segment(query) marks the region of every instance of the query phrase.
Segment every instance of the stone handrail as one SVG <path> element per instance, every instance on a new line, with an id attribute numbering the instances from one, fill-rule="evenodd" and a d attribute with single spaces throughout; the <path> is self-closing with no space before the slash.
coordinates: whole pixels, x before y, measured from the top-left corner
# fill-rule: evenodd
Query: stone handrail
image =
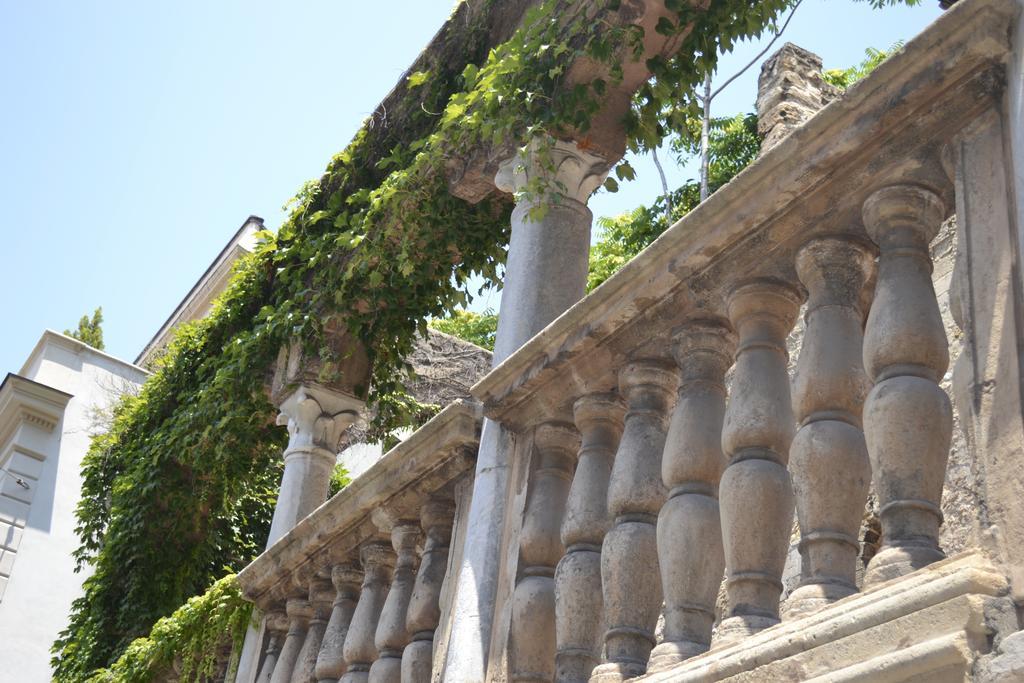
<path id="1" fill-rule="evenodd" d="M 913 619 L 925 593 L 958 613 L 909 643 L 922 658 L 937 646 L 935 662 L 909 669 L 906 658 L 870 660 L 894 680 L 947 666 L 966 671 L 988 646 L 978 640 L 979 609 L 1006 596 L 1006 581 L 962 582 L 946 593 L 918 575 L 945 558 L 938 544 L 941 493 L 952 429 L 952 409 L 941 382 L 949 361 L 948 344 L 932 282 L 928 244 L 946 218 L 957 211 L 963 244 L 992 240 L 1013 210 L 1005 186 L 1003 95 L 1016 4 L 1010 0 L 966 0 L 778 144 L 665 233 L 629 264 L 509 356 L 472 389 L 487 416 L 517 435 L 503 537 L 509 541 L 490 646 L 489 681 L 618 681 L 665 670 L 665 680 L 717 680 L 776 663 L 767 680 L 804 680 L 814 667 L 787 670 L 814 641 L 786 650 L 794 622 L 828 631 L 837 601 L 875 615 L 875 603 L 858 594 L 858 536 L 871 482 L 878 501 L 884 541 L 861 582 L 876 600 L 905 595 L 888 617 Z M 800 522 L 800 586 L 780 605 L 794 513 Z M 974 554 L 952 562 L 959 576 L 998 576 L 987 558 Z M 787 340 L 804 306 L 805 333 L 791 388 Z M 840 665 L 851 681 L 871 669 L 867 659 L 846 658 Z M 741 655 L 754 638 L 768 654 L 756 662 Z M 971 173 L 1002 168 L 1002 181 L 976 182 Z M 727 605 L 716 624 L 716 603 L 723 572 Z M 664 615 L 664 635 L 654 637 L 659 615 Z M 865 633 L 884 624 L 864 622 Z M 877 629 L 867 639 L 890 637 Z M 813 675 L 830 673 L 827 661 Z"/>
<path id="2" fill-rule="evenodd" d="M 395 447 L 358 478 L 295 525 L 237 576 L 243 594 L 266 614 L 261 636 L 262 667 L 257 681 L 335 681 L 345 675 L 345 680 L 400 680 L 407 649 L 413 680 L 429 680 L 435 630 L 441 622 L 441 591 L 448 572 L 455 520 L 468 498 L 482 419 L 479 404 L 460 401 L 453 403 Z"/>
<path id="3" fill-rule="evenodd" d="M 728 291 L 751 273 L 795 283 L 795 251 L 810 237 L 837 231 L 867 240 L 860 215 L 863 203 L 873 190 L 891 183 L 915 183 L 933 189 L 950 210 L 954 203 L 952 183 L 942 164 L 943 147 L 953 133 L 999 102 L 1008 50 L 1007 26 L 1014 15 L 1012 3 L 982 0 L 954 8 L 865 78 L 778 144 L 673 226 L 595 291 L 578 302 L 475 385 L 471 392 L 484 403 L 486 415 L 521 428 L 566 406 L 565 377 L 590 390 L 616 387 L 615 368 L 645 344 L 660 352 L 673 327 L 686 317 L 723 310 Z"/>

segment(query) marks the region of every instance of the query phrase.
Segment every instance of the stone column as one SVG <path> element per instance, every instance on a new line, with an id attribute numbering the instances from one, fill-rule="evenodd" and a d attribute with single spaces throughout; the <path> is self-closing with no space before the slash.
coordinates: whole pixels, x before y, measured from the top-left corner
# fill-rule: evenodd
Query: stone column
<path id="1" fill-rule="evenodd" d="M 324 634 L 320 651 L 317 658 L 315 672 L 319 683 L 335 683 L 344 674 L 346 669 L 343 651 L 344 644 L 353 616 L 359 595 L 359 587 L 363 577 L 362 572 L 350 564 L 342 564 L 333 566 L 331 573 L 331 579 L 335 592 L 331 615 Z"/>
<path id="2" fill-rule="evenodd" d="M 861 300 L 864 288 L 874 268 L 874 255 L 868 245 L 842 237 L 826 237 L 810 241 L 797 253 L 796 264 L 797 274 L 809 293 L 804 337 L 793 385 L 793 404 L 799 427 L 790 448 L 790 468 L 801 535 L 802 574 L 800 586 L 790 595 L 783 609 L 787 618 L 798 617 L 855 593 L 860 531 L 872 471 L 861 425 L 863 403 L 870 385 L 862 364 L 863 344 Z"/>
<path id="3" fill-rule="evenodd" d="M 605 611 L 605 662 L 594 670 L 591 680 L 603 683 L 618 682 L 644 673 L 650 652 L 655 644 L 654 630 L 663 603 L 656 543 L 656 520 L 665 498 L 661 475 L 661 462 L 670 412 L 679 376 L 674 363 L 664 359 L 639 359 L 629 363 L 619 372 L 619 389 L 627 404 L 624 429 L 615 458 L 609 484 L 608 509 L 614 521 L 603 542 L 601 556 L 603 599 Z"/>
<path id="4" fill-rule="evenodd" d="M 312 614 L 306 634 L 302 649 L 299 654 L 291 679 L 291 683 L 317 683 L 315 668 L 325 632 L 332 609 L 332 602 L 335 596 L 335 591 L 329 578 L 315 576 L 310 583 L 309 600 L 312 610 Z"/>
<path id="5" fill-rule="evenodd" d="M 288 627 L 287 614 L 283 611 L 270 611 L 265 618 L 265 627 L 268 634 L 268 642 L 263 662 L 256 679 L 256 683 L 270 683 Z"/>
<path id="6" fill-rule="evenodd" d="M 286 612 L 288 619 L 288 632 L 271 677 L 271 683 L 290 683 L 301 651 L 304 643 L 309 621 L 312 616 L 312 607 L 306 598 L 291 598 L 286 601 Z"/>
<path id="7" fill-rule="evenodd" d="M 402 651 L 410 639 L 406 626 L 407 612 L 415 581 L 417 558 L 416 546 L 420 536 L 419 525 L 414 522 L 401 522 L 394 525 L 391 532 L 392 544 L 397 556 L 392 582 L 381 612 L 375 635 L 375 643 L 379 656 L 373 663 L 369 673 L 369 683 L 401 683 Z"/>
<path id="8" fill-rule="evenodd" d="M 375 541 L 364 544 L 360 550 L 360 558 L 364 576 L 359 599 L 352 618 L 343 649 L 346 666 L 346 672 L 340 680 L 343 683 L 368 683 L 370 667 L 379 655 L 375 642 L 375 636 L 382 609 L 388 594 L 394 562 L 394 555 L 389 544 Z"/>
<path id="9" fill-rule="evenodd" d="M 722 446 L 729 460 L 720 483 L 720 507 L 727 572 L 728 611 L 716 635 L 716 642 L 730 642 L 777 624 L 782 573 L 790 541 L 794 502 L 787 466 L 789 448 L 795 429 L 787 368 L 788 354 L 785 341 L 795 322 L 801 301 L 799 293 L 789 285 L 769 280 L 756 280 L 737 287 L 728 298 L 728 316 L 739 338 L 734 375 L 723 425 Z"/>
<path id="10" fill-rule="evenodd" d="M 709 649 L 716 605 L 725 565 L 718 498 L 718 486 L 724 464 L 721 441 L 726 399 L 725 374 L 731 364 L 736 344 L 733 332 L 723 320 L 699 320 L 686 323 L 674 335 L 674 354 L 680 370 L 681 380 L 665 446 L 661 469 L 663 482 L 670 493 L 658 517 L 657 539 L 662 585 L 665 598 L 665 626 L 663 642 L 651 652 L 650 670 L 663 670 Z"/>
<path id="11" fill-rule="evenodd" d="M 555 575 L 556 615 L 556 680 L 560 683 L 577 683 L 587 681 L 600 660 L 603 634 L 603 602 L 601 578 L 601 544 L 610 525 L 607 508 L 607 493 L 613 460 L 623 429 L 624 405 L 615 393 L 596 393 L 583 396 L 574 403 L 574 420 L 582 439 L 577 466 L 570 489 L 561 534 L 566 553 L 559 562 Z"/>
<path id="12" fill-rule="evenodd" d="M 300 386 L 281 402 L 278 425 L 288 425 L 289 443 L 284 452 L 284 472 L 267 544 L 268 548 L 311 512 L 325 502 L 341 439 L 345 431 L 357 418 L 363 403 L 344 394 L 319 387 Z"/>
<path id="13" fill-rule="evenodd" d="M 529 219 L 538 200 L 523 198 L 514 209 L 493 363 L 498 364 L 583 296 L 586 288 L 592 214 L 585 204 L 590 194 L 603 182 L 609 164 L 569 143 L 555 142 L 547 164 L 536 157 L 537 147 L 503 164 L 496 180 L 497 187 L 510 192 L 521 189 L 536 174 L 553 174 L 553 179 L 565 192 L 542 218 Z M 506 506 L 510 445 L 508 436 L 498 424 L 485 419 L 479 447 L 464 552 L 452 598 L 452 627 L 448 644 L 444 680 L 453 683 L 482 683 L 485 675 L 501 558 L 500 541 Z"/>
<path id="14" fill-rule="evenodd" d="M 434 634 L 440 622 L 440 598 L 447 567 L 455 508 L 453 502 L 433 499 L 422 508 L 421 522 L 426 538 L 419 570 L 417 574 L 406 617 L 406 629 L 412 639 L 402 654 L 401 675 L 402 683 L 430 683 L 432 676 Z"/>
<path id="15" fill-rule="evenodd" d="M 519 578 L 512 599 L 512 619 L 509 638 L 509 680 L 527 682 L 553 681 L 555 672 L 556 639 L 555 634 L 555 596 L 554 571 L 564 551 L 561 541 L 560 532 L 579 441 L 578 435 L 571 425 L 552 422 L 539 425 L 534 432 L 534 468 L 531 474 L 519 544 Z"/>
<path id="16" fill-rule="evenodd" d="M 864 227 L 881 250 L 877 285 L 865 332 L 864 366 L 875 384 L 864 405 L 864 428 L 880 510 L 883 545 L 870 562 L 864 583 L 873 584 L 901 576 L 945 557 L 937 544 L 942 515 L 939 506 L 951 438 L 952 416 L 949 399 L 939 385 L 949 361 L 947 341 L 931 277 L 932 266 L 928 246 L 946 214 L 940 198 L 918 186 L 898 185 L 877 190 L 863 205 Z"/>

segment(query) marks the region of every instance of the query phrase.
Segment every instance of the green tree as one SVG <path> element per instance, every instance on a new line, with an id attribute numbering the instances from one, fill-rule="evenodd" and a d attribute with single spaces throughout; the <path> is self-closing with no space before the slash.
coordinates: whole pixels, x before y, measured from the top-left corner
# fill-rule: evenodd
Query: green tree
<path id="1" fill-rule="evenodd" d="M 639 207 L 631 212 L 612 218 L 602 217 L 597 220 L 598 238 L 591 248 L 588 281 L 588 291 L 597 287 L 657 238 L 673 223 L 687 214 L 700 203 L 700 179 L 691 179 L 679 188 L 657 199 L 652 205 Z M 757 133 L 757 116 L 752 113 L 714 119 L 710 122 L 708 181 L 712 193 L 727 183 L 755 159 L 759 151 L 760 139 Z M 670 145 L 681 166 L 690 158 L 696 158 L 700 152 L 700 119 L 690 121 L 690 134 L 674 139 Z"/>
<path id="2" fill-rule="evenodd" d="M 481 314 L 464 310 L 458 310 L 448 317 L 432 319 L 428 324 L 431 328 L 454 336 L 486 349 L 493 351 L 497 326 L 497 316 L 489 309 Z"/>
<path id="3" fill-rule="evenodd" d="M 661 197 L 652 204 L 615 217 L 597 218 L 598 238 L 591 249 L 587 291 L 594 289 L 650 244 L 673 223 L 682 218 L 700 203 L 700 179 L 692 179 L 679 188 Z M 756 113 L 712 119 L 710 123 L 708 180 L 711 194 L 723 186 L 756 159 L 760 146 Z M 860 64 L 844 69 L 834 69 L 823 72 L 824 80 L 844 90 L 869 74 L 894 52 L 902 48 L 903 42 L 899 41 L 886 50 L 866 48 L 864 60 Z M 670 146 L 680 166 L 700 156 L 701 119 L 690 117 L 679 135 L 671 140 Z"/>
<path id="4" fill-rule="evenodd" d="M 870 73 L 894 52 L 902 49 L 904 41 L 897 41 L 887 51 L 869 47 L 865 51 L 865 58 L 860 64 L 844 69 L 831 69 L 824 72 L 823 76 L 825 81 L 844 90 Z"/>
<path id="5" fill-rule="evenodd" d="M 329 487 L 329 497 L 332 497 L 351 483 L 351 478 L 347 469 L 342 463 L 337 463 L 332 471 Z"/>
<path id="6" fill-rule="evenodd" d="M 74 338 L 99 350 L 104 350 L 105 346 L 103 340 L 102 321 L 103 323 L 102 307 L 98 307 L 93 313 L 91 318 L 87 315 L 83 315 L 79 321 L 77 329 L 73 331 L 65 329 L 64 334 Z"/>

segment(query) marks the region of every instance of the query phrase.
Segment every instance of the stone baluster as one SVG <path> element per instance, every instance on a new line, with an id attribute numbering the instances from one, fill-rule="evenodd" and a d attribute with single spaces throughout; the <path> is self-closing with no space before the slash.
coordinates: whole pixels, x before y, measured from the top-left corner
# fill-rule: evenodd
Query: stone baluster
<path id="1" fill-rule="evenodd" d="M 619 372 L 619 389 L 627 404 L 623 433 L 616 454 L 609 483 L 608 510 L 613 522 L 603 541 L 601 559 L 603 599 L 605 612 L 605 661 L 594 670 L 591 680 L 603 683 L 621 681 L 644 673 L 650 652 L 655 643 L 654 632 L 662 604 L 662 596 L 656 542 L 656 521 L 665 498 L 660 469 L 668 421 L 678 380 L 675 364 L 665 359 L 640 359 L 629 363 Z"/>
<path id="2" fill-rule="evenodd" d="M 290 440 L 284 452 L 284 473 L 267 543 L 268 548 L 277 540 L 326 500 L 332 472 L 335 465 L 341 440 L 345 432 L 356 420 L 363 403 L 346 395 L 321 388 L 313 389 L 301 386 L 284 398 L 279 407 L 278 425 L 287 425 Z"/>
<path id="3" fill-rule="evenodd" d="M 726 398 L 725 373 L 731 365 L 735 348 L 735 336 L 724 320 L 698 320 L 686 324 L 674 334 L 674 354 L 680 370 L 681 380 L 665 446 L 661 470 L 663 482 L 668 490 L 668 498 L 658 517 L 657 540 L 662 583 L 665 600 L 665 627 L 663 641 L 651 653 L 649 670 L 662 670 L 707 650 L 710 645 L 716 603 L 725 566 L 718 497 L 718 486 L 724 464 L 721 441 Z"/>
<path id="4" fill-rule="evenodd" d="M 716 642 L 730 642 L 776 624 L 782 587 L 781 578 L 790 541 L 794 502 L 787 466 L 789 448 L 795 429 L 787 367 L 788 357 L 786 338 L 795 323 L 801 301 L 799 293 L 788 285 L 770 280 L 755 280 L 737 287 L 728 300 L 728 316 L 739 337 L 734 375 L 723 425 L 722 446 L 728 460 L 720 485 L 720 508 L 727 573 L 728 609 L 716 635 Z"/>
<path id="5" fill-rule="evenodd" d="M 390 588 L 394 556 L 390 544 L 375 541 L 364 544 L 360 550 L 360 558 L 363 571 L 363 581 L 358 601 L 347 633 L 343 650 L 347 671 L 340 680 L 344 683 L 368 683 L 370 667 L 378 657 L 375 636 L 382 610 Z"/>
<path id="6" fill-rule="evenodd" d="M 316 663 L 330 615 L 335 592 L 329 578 L 314 576 L 310 582 L 309 597 L 312 615 L 310 619 L 303 645 L 297 659 L 291 679 L 291 683 L 317 683 L 315 671 Z"/>
<path id="7" fill-rule="evenodd" d="M 874 385 L 864 405 L 864 431 L 872 466 L 874 486 L 879 502 L 883 541 L 880 551 L 871 559 L 864 582 L 871 584 L 898 577 L 945 557 L 937 544 L 942 515 L 939 506 L 951 438 L 952 416 L 949 398 L 938 385 L 950 361 L 946 337 L 931 278 L 932 267 L 928 246 L 946 214 L 940 198 L 918 186 L 898 185 L 877 190 L 863 205 L 863 220 L 869 235 L 880 248 L 878 280 L 865 332 L 864 365 Z"/>
<path id="8" fill-rule="evenodd" d="M 556 638 L 555 633 L 555 599 L 554 570 L 564 551 L 561 541 L 560 532 L 579 441 L 578 435 L 572 425 L 552 422 L 539 425 L 534 432 L 534 468 L 531 474 L 520 537 L 519 576 L 512 599 L 512 618 L 509 647 L 509 681 L 553 681 L 555 671 Z"/>
<path id="9" fill-rule="evenodd" d="M 284 644 L 279 655 L 271 677 L 271 683 L 290 683 L 301 651 L 304 643 L 309 621 L 312 616 L 312 606 L 306 598 L 291 598 L 286 601 L 286 612 L 288 619 L 288 629 Z"/>
<path id="10" fill-rule="evenodd" d="M 421 518 L 422 528 L 426 536 L 421 562 L 409 603 L 406 619 L 406 629 L 412 639 L 402 653 L 401 683 L 430 683 L 432 672 L 434 633 L 440 622 L 440 597 L 447 567 L 455 508 L 453 502 L 441 500 L 431 500 L 423 507 Z"/>
<path id="11" fill-rule="evenodd" d="M 369 683 L 401 683 L 401 673 L 402 651 L 410 639 L 406 624 L 407 612 L 415 581 L 417 560 L 416 546 L 420 536 L 419 525 L 414 522 L 402 522 L 394 525 L 391 534 L 393 547 L 397 556 L 392 582 L 380 616 L 375 635 L 375 644 L 380 656 L 373 663 L 369 673 Z"/>
<path id="12" fill-rule="evenodd" d="M 601 581 L 601 545 L 610 524 L 607 508 L 607 493 L 613 460 L 623 429 L 624 405 L 615 393 L 596 393 L 583 396 L 574 403 L 574 420 L 582 439 L 576 470 L 570 488 L 560 536 L 567 552 L 558 563 L 555 576 L 556 614 L 556 681 L 563 683 L 586 682 L 600 660 L 603 631 L 603 605 Z"/>
<path id="13" fill-rule="evenodd" d="M 786 618 L 801 616 L 856 592 L 856 572 L 859 550 L 859 536 L 870 479 L 871 469 L 861 425 L 862 406 L 870 385 L 863 368 L 862 293 L 874 267 L 874 254 L 866 245 L 839 236 L 816 239 L 802 247 L 796 258 L 796 270 L 809 295 L 804 336 L 793 385 L 793 404 L 799 427 L 790 448 L 790 469 L 801 535 L 799 548 L 803 567 L 800 585 L 789 597 L 783 609 Z"/>
<path id="14" fill-rule="evenodd" d="M 343 651 L 344 644 L 356 606 L 359 594 L 359 586 L 362 579 L 362 572 L 347 563 L 333 566 L 331 573 L 331 579 L 335 592 L 331 615 L 324 634 L 320 651 L 317 658 L 315 672 L 319 683 L 336 683 L 345 672 L 346 668 Z"/>
<path id="15" fill-rule="evenodd" d="M 288 627 L 288 621 L 286 613 L 281 610 L 269 611 L 265 618 L 265 628 L 268 634 L 267 646 L 262 664 L 256 679 L 256 683 L 271 683 L 272 677 Z"/>

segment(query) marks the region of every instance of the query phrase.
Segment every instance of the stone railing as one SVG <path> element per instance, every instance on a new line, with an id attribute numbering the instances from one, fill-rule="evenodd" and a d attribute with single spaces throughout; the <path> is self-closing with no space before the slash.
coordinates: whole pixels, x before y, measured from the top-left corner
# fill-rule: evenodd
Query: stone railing
<path id="1" fill-rule="evenodd" d="M 618 681 L 647 674 L 654 680 L 925 680 L 961 680 L 1002 638 L 1018 628 L 1009 596 L 1021 594 L 1020 492 L 994 482 L 1020 478 L 1021 442 L 1017 316 L 1021 302 L 1009 146 L 1013 118 L 1004 100 L 1009 34 L 1017 9 L 1012 0 L 965 0 L 669 230 L 626 267 L 507 358 L 472 389 L 487 415 L 515 435 L 503 536 L 504 550 L 486 679 L 497 681 Z M 929 241 L 954 211 L 958 219 L 958 270 L 953 289 L 964 351 L 957 368 L 960 418 L 979 468 L 987 469 L 989 505 L 979 514 L 976 550 L 945 560 L 938 543 L 944 475 L 953 425 L 952 405 L 941 386 L 951 356 L 931 278 Z M 870 490 L 877 499 L 883 543 L 860 578 L 860 529 Z M 783 599 L 782 579 L 796 517 L 799 529 L 800 585 Z M 791 379 L 787 342 L 802 310 L 806 329 Z M 989 392 L 1002 385 L 1003 407 L 994 406 Z"/>
<path id="2" fill-rule="evenodd" d="M 238 575 L 243 594 L 260 608 L 265 617 L 257 639 L 261 654 L 256 680 L 262 683 L 284 683 L 292 681 L 431 681 L 435 640 L 445 641 L 451 601 L 445 597 L 450 568 L 459 564 L 481 421 L 479 405 L 459 401 L 451 404 L 343 490 L 302 519 Z"/>

